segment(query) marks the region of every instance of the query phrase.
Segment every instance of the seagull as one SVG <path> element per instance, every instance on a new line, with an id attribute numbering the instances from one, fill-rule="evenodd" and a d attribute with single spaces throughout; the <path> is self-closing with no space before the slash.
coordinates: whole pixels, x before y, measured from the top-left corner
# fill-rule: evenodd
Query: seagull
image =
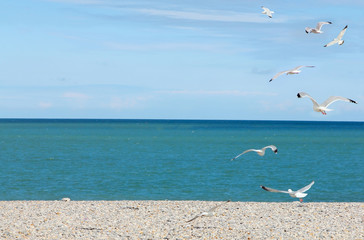
<path id="1" fill-rule="evenodd" d="M 249 149 L 243 152 L 232 159 L 231 161 L 235 160 L 235 159 L 244 154 L 248 152 L 249 152 L 253 151 L 257 153 L 258 155 L 263 156 L 265 155 L 265 150 L 268 148 L 272 149 L 272 150 L 276 155 L 278 151 L 278 150 L 276 146 L 272 145 L 268 145 L 270 146 L 267 146 L 261 149 Z"/>
<path id="2" fill-rule="evenodd" d="M 195 217 L 185 222 L 190 222 L 198 218 L 199 217 L 210 217 L 214 216 L 214 213 L 213 212 L 219 207 L 231 201 L 229 200 L 224 202 L 220 204 L 219 204 L 212 208 L 195 216 Z"/>
<path id="3" fill-rule="evenodd" d="M 270 192 L 275 192 L 286 193 L 290 195 L 291 197 L 295 198 L 299 198 L 300 202 L 303 202 L 303 198 L 308 195 L 307 194 L 306 191 L 308 191 L 315 182 L 313 180 L 310 184 L 296 191 L 292 191 L 291 189 L 288 189 L 288 191 L 283 191 L 270 188 L 263 186 L 259 186 L 263 189 Z"/>
<path id="4" fill-rule="evenodd" d="M 332 41 L 325 45 L 323 46 L 326 47 L 336 44 L 342 45 L 344 42 L 344 40 L 342 40 L 343 35 L 344 35 L 347 29 L 348 25 L 346 25 L 336 38 Z"/>
<path id="5" fill-rule="evenodd" d="M 332 22 L 328 21 L 324 22 L 318 22 L 315 28 L 312 28 L 306 27 L 305 30 L 307 34 L 309 33 L 313 33 L 317 34 L 324 33 L 321 30 L 322 26 L 326 24 L 332 24 Z"/>
<path id="6" fill-rule="evenodd" d="M 341 100 L 342 101 L 349 102 L 357 104 L 357 102 L 351 99 L 339 96 L 332 96 L 330 97 L 321 104 L 318 104 L 315 99 L 314 99 L 308 94 L 304 92 L 301 92 L 297 94 L 297 96 L 298 98 L 309 97 L 313 103 L 313 110 L 317 112 L 320 112 L 324 115 L 328 114 L 325 112 L 327 111 L 331 111 L 334 109 L 328 109 L 327 107 L 334 102 Z"/>
<path id="7" fill-rule="evenodd" d="M 286 73 L 287 75 L 290 74 L 297 74 L 301 72 L 301 70 L 299 70 L 300 68 L 305 67 L 309 67 L 311 68 L 315 66 L 307 66 L 301 65 L 299 66 L 298 66 L 290 70 L 282 71 L 278 73 L 272 78 L 268 81 L 270 82 L 275 79 L 281 75 Z"/>
<path id="8" fill-rule="evenodd" d="M 264 10 L 262 13 L 262 14 L 266 14 L 269 18 L 272 18 L 272 13 L 273 15 L 274 11 L 272 11 L 269 9 L 263 6 L 260 7 Z"/>

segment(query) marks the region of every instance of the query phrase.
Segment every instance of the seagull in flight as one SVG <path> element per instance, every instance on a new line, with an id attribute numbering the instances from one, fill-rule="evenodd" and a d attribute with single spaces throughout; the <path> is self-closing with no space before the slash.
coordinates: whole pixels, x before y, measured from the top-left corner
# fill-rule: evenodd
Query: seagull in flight
<path id="1" fill-rule="evenodd" d="M 220 204 L 219 204 L 212 208 L 197 215 L 193 218 L 185 222 L 190 222 L 200 217 L 210 217 L 214 216 L 214 211 L 219 207 L 231 201 L 229 200 L 224 202 Z"/>
<path id="2" fill-rule="evenodd" d="M 295 198 L 299 198 L 300 202 L 303 202 L 303 198 L 308 195 L 307 194 L 306 191 L 308 191 L 315 182 L 313 180 L 310 184 L 296 191 L 292 191 L 291 189 L 287 189 L 289 190 L 287 191 L 278 190 L 270 188 L 263 186 L 259 186 L 263 189 L 267 191 L 272 192 L 286 193 L 290 195 L 291 197 Z"/>
<path id="3" fill-rule="evenodd" d="M 244 154 L 248 152 L 249 152 L 253 151 L 257 153 L 258 155 L 263 156 L 265 155 L 265 150 L 268 148 L 272 149 L 272 150 L 276 155 L 278 151 L 278 150 L 276 146 L 272 145 L 268 145 L 270 146 L 267 146 L 261 149 L 249 149 L 243 152 L 232 159 L 231 161 L 235 160 L 235 159 Z"/>
<path id="4" fill-rule="evenodd" d="M 308 35 L 308 33 L 312 33 L 319 34 L 324 32 L 322 31 L 321 30 L 322 26 L 326 24 L 332 24 L 332 22 L 328 21 L 324 22 L 318 22 L 315 28 L 306 27 L 305 30 Z"/>
<path id="5" fill-rule="evenodd" d="M 263 6 L 261 7 L 264 11 L 263 10 L 262 14 L 266 14 L 269 18 L 272 18 L 272 13 L 273 15 L 274 11 L 272 11 L 269 9 Z"/>
<path id="6" fill-rule="evenodd" d="M 314 98 L 313 98 L 308 94 L 304 92 L 301 92 L 297 94 L 297 97 L 300 98 L 306 97 L 310 98 L 313 104 L 313 110 L 317 112 L 321 112 L 324 115 L 328 114 L 325 112 L 327 111 L 331 111 L 334 109 L 328 109 L 328 106 L 334 102 L 341 100 L 342 101 L 349 102 L 357 104 L 357 102 L 351 99 L 339 96 L 332 96 L 330 97 L 321 104 L 318 104 Z"/>
<path id="7" fill-rule="evenodd" d="M 327 44 L 323 46 L 326 47 L 336 44 L 342 45 L 344 42 L 344 40 L 342 40 L 343 35 L 344 35 L 347 29 L 348 25 L 346 25 L 336 38 Z"/>
<path id="8" fill-rule="evenodd" d="M 297 74 L 301 72 L 301 70 L 300 69 L 304 67 L 309 67 L 311 68 L 315 66 L 307 66 L 301 65 L 299 66 L 298 66 L 290 70 L 282 71 L 278 73 L 272 78 L 268 81 L 270 82 L 277 78 L 278 77 L 283 74 Z"/>

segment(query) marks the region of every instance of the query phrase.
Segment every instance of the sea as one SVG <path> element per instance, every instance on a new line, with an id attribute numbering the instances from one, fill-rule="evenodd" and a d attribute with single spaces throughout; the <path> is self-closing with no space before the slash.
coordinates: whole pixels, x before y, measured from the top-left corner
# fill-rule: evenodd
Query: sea
<path id="1" fill-rule="evenodd" d="M 297 190 L 315 181 L 303 202 L 364 202 L 364 122 L 273 121 L 187 120 L 130 120 L 82 119 L 0 119 L 0 200 L 59 200 L 66 197 L 76 200 L 179 200 L 281 202 L 298 201 L 286 194 L 268 192 L 262 189 L 260 185 L 281 190 Z M 258 149 L 272 144 L 278 147 L 277 155 L 268 149 L 263 157 L 253 152 L 249 152 L 232 161 L 233 157 L 250 148 Z"/>

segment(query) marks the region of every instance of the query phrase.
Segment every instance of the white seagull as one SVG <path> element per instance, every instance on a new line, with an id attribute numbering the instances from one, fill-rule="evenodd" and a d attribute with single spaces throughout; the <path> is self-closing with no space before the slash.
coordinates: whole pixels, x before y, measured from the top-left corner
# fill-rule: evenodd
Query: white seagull
<path id="1" fill-rule="evenodd" d="M 217 208 L 231 201 L 229 200 L 224 202 L 220 204 L 219 204 L 212 208 L 197 215 L 193 218 L 185 222 L 190 222 L 198 218 L 199 217 L 210 217 L 214 216 L 214 213 L 213 213 L 216 209 Z"/>
<path id="2" fill-rule="evenodd" d="M 297 96 L 298 98 L 309 97 L 311 100 L 313 104 L 313 110 L 317 112 L 321 112 L 324 115 L 328 114 L 325 112 L 327 111 L 331 111 L 334 109 L 328 109 L 328 106 L 334 102 L 341 100 L 342 101 L 349 102 L 357 104 L 357 102 L 351 99 L 339 96 L 332 96 L 330 97 L 321 104 L 318 104 L 315 99 L 314 99 L 308 94 L 304 92 L 301 92 L 297 94 Z"/>
<path id="3" fill-rule="evenodd" d="M 282 71 L 278 73 L 272 78 L 268 81 L 270 82 L 272 81 L 281 75 L 286 73 L 287 75 L 290 74 L 297 74 L 301 72 L 301 70 L 299 70 L 303 67 L 309 67 L 311 68 L 315 66 L 307 66 L 301 65 L 299 66 L 298 66 L 290 70 Z"/>
<path id="4" fill-rule="evenodd" d="M 322 26 L 326 24 L 332 24 L 332 22 L 328 21 L 324 22 L 318 22 L 315 28 L 306 27 L 305 30 L 308 35 L 308 33 L 312 33 L 319 34 L 324 32 L 322 31 L 321 30 Z"/>
<path id="5" fill-rule="evenodd" d="M 272 11 L 269 9 L 263 6 L 261 7 L 264 11 L 263 10 L 262 14 L 266 14 L 269 18 L 272 18 L 272 13 L 273 15 L 274 11 Z"/>
<path id="6" fill-rule="evenodd" d="M 325 45 L 323 46 L 326 47 L 336 44 L 342 45 L 344 42 L 344 40 L 342 40 L 343 35 L 344 35 L 347 29 L 348 25 L 346 25 L 336 38 L 332 41 Z"/>
<path id="7" fill-rule="evenodd" d="M 302 202 L 304 197 L 307 196 L 307 193 L 304 192 L 308 191 L 315 182 L 313 180 L 310 184 L 296 191 L 292 191 L 291 189 L 288 189 L 288 191 L 283 191 L 270 188 L 263 186 L 259 186 L 263 189 L 270 192 L 275 192 L 286 193 L 290 195 L 291 197 L 295 198 L 299 198 L 300 202 Z"/>
<path id="8" fill-rule="evenodd" d="M 265 150 L 268 148 L 272 149 L 272 150 L 276 155 L 278 151 L 278 150 L 276 146 L 272 145 L 268 145 L 270 146 L 267 146 L 261 149 L 249 149 L 243 152 L 232 159 L 230 160 L 232 161 L 239 157 L 240 156 L 248 152 L 249 152 L 253 151 L 257 153 L 258 155 L 263 156 L 265 155 Z"/>

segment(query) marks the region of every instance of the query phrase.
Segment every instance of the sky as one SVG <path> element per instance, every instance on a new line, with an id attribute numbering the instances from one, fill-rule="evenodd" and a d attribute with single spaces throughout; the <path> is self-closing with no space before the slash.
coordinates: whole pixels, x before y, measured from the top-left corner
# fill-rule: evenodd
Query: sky
<path id="1" fill-rule="evenodd" d="M 132 0 L 1 0 L 0 5 L 0 69 L 0 118 L 100 118 L 123 119 L 203 119 L 250 120 L 364 121 L 364 35 L 364 2 L 353 0 L 309 0 L 305 1 L 285 0 L 202 0 L 198 1 Z M 329 107 L 335 109 L 325 116 L 312 110 L 312 102 L 308 98 L 298 99 L 297 92 L 307 92 L 320 103 L 330 96 L 343 96 L 354 100 L 359 103 L 336 102 Z M 276 73 L 293 68 L 299 65 L 313 65 L 315 68 L 305 68 L 297 75 L 283 75 L 273 81 L 268 82 Z M 314 27 L 318 21 L 331 21 L 332 25 L 324 25 L 322 34 L 305 34 L 304 27 Z M 335 38 L 347 24 L 343 45 L 322 47 Z M 262 13 L 261 5 L 275 11 L 272 19 Z"/>

